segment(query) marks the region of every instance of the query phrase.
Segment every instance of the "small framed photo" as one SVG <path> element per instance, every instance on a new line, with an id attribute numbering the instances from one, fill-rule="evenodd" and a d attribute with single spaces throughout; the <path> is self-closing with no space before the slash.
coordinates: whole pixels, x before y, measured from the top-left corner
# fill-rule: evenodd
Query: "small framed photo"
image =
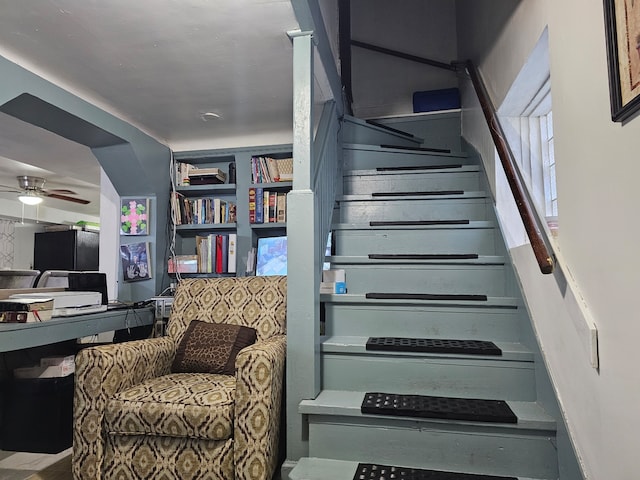
<path id="1" fill-rule="evenodd" d="M 640 0 L 604 0 L 605 25 L 606 31 L 610 92 L 611 112 L 612 120 L 616 122 L 624 122 L 637 113 L 640 108 Z"/>
<path id="2" fill-rule="evenodd" d="M 120 235 L 149 235 L 149 208 L 150 202 L 149 198 L 121 198 L 120 225 Z"/>
<path id="3" fill-rule="evenodd" d="M 123 277 L 125 282 L 132 282 L 146 280 L 152 278 L 151 267 L 149 260 L 149 242 L 140 242 L 120 246 L 120 253 L 122 265 Z"/>

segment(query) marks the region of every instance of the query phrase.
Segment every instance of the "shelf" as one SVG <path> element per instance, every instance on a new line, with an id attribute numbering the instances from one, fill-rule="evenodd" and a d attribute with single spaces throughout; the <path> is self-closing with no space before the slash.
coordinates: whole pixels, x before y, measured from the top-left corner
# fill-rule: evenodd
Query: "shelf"
<path id="1" fill-rule="evenodd" d="M 282 222 L 276 223 L 271 222 L 269 223 L 251 223 L 250 226 L 253 229 L 278 229 L 276 228 L 286 229 L 286 222 Z"/>
<path id="2" fill-rule="evenodd" d="M 272 183 L 254 183 L 250 184 L 250 188 L 262 188 L 268 190 L 276 190 L 280 189 L 285 190 L 290 190 L 294 184 L 291 182 L 274 182 Z"/>
<path id="3" fill-rule="evenodd" d="M 220 223 L 216 224 L 185 224 L 176 226 L 176 231 L 183 235 L 190 235 L 188 234 L 196 235 L 200 233 L 214 231 L 231 231 L 236 230 L 237 224 L 235 223 Z"/>
<path id="4" fill-rule="evenodd" d="M 235 195 L 236 191 L 236 184 L 210 184 L 208 185 L 202 185 L 182 186 L 176 187 L 176 192 L 177 192 L 186 196 L 192 196 L 220 194 L 224 194 Z"/>

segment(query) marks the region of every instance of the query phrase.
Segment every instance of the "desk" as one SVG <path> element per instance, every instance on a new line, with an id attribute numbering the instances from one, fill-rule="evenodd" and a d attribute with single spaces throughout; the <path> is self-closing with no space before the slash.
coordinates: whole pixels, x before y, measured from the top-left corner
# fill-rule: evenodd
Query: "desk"
<path id="1" fill-rule="evenodd" d="M 152 306 L 148 308 L 117 310 L 66 317 L 55 317 L 49 320 L 41 322 L 19 323 L 0 323 L 0 352 L 6 352 L 55 343 L 77 338 L 93 335 L 104 332 L 129 328 L 152 324 L 154 320 L 154 310 Z"/>

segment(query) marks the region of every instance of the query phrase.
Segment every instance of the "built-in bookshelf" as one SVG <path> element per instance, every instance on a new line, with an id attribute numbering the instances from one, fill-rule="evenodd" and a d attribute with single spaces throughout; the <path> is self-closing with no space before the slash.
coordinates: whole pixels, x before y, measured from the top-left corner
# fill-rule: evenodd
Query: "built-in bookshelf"
<path id="1" fill-rule="evenodd" d="M 172 172 L 174 188 L 171 196 L 172 224 L 175 228 L 175 258 L 168 261 L 168 272 L 173 275 L 178 269 L 182 276 L 205 276 L 246 275 L 246 265 L 249 252 L 257 246 L 258 237 L 286 235 L 286 196 L 292 187 L 292 145 L 271 145 L 254 147 L 174 152 L 175 164 Z M 259 224 L 251 217 L 249 196 L 252 189 L 254 197 L 260 188 L 263 217 Z M 264 203 L 267 198 L 266 221 Z"/>

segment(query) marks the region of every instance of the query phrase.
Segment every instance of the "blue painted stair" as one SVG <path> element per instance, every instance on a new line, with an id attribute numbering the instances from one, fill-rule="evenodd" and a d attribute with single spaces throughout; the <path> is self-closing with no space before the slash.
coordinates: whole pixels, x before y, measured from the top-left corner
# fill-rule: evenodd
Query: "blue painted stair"
<path id="1" fill-rule="evenodd" d="M 321 350 L 322 392 L 314 399 L 301 401 L 299 411 L 308 421 L 309 456 L 300 460 L 288 477 L 293 480 L 388 478 L 473 479 L 508 478 L 557 480 L 556 420 L 538 402 L 538 352 L 526 340 L 529 321 L 498 224 L 483 173 L 475 157 L 459 151 L 460 140 L 452 143 L 448 153 L 414 148 L 410 143 L 390 147 L 388 138 L 379 138 L 361 122 L 350 121 L 345 135 L 343 188 L 334 217 L 331 268 L 346 270 L 347 295 L 321 295 L 324 335 Z M 494 417 L 480 413 L 497 405 L 502 416 Z M 451 112 L 443 116 L 449 129 Z"/>

